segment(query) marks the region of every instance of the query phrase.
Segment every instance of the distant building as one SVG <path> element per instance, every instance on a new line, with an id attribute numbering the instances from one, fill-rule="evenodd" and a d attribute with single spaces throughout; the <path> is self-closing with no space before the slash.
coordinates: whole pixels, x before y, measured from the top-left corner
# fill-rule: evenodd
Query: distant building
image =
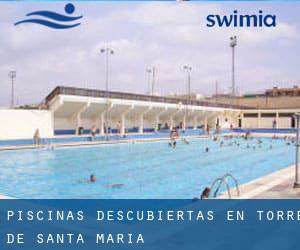
<path id="1" fill-rule="evenodd" d="M 265 93 L 247 93 L 243 95 L 242 94 L 242 98 L 254 98 L 265 97 Z"/>
<path id="2" fill-rule="evenodd" d="M 269 97 L 289 96 L 300 96 L 300 88 L 297 86 L 295 86 L 291 88 L 285 88 L 273 87 L 272 89 L 268 89 L 265 91 L 265 95 Z"/>

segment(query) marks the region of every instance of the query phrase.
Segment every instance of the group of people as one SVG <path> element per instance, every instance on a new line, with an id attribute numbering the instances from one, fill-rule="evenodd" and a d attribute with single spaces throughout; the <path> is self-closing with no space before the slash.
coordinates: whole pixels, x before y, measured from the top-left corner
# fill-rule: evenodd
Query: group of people
<path id="1" fill-rule="evenodd" d="M 96 136 L 99 131 L 95 125 L 93 125 L 90 129 L 91 140 L 94 140 Z M 120 135 L 121 136 L 125 137 L 127 136 L 126 133 L 122 133 L 121 124 L 121 123 L 119 120 L 116 125 L 116 134 Z M 111 134 L 112 132 L 112 131 L 111 127 L 107 127 L 107 126 L 104 122 L 103 126 L 103 130 L 104 134 Z M 78 129 L 78 133 L 79 135 L 83 134 L 84 130 L 83 127 L 81 127 Z"/>
<path id="2" fill-rule="evenodd" d="M 236 145 L 238 148 L 241 145 L 239 141 L 233 139 L 242 139 L 247 141 L 249 140 L 255 140 L 250 134 L 250 132 L 246 132 L 245 134 L 236 136 L 232 135 L 227 135 L 220 137 L 215 135 L 209 138 L 213 141 L 216 142 L 220 141 L 219 145 L 221 148 L 225 146 L 225 142 L 230 141 L 226 145 L 231 146 Z M 177 128 L 173 128 L 170 132 L 170 142 L 168 143 L 169 147 L 176 148 L 177 142 L 179 138 L 179 132 Z M 260 139 L 256 139 L 256 141 L 252 146 L 248 141 L 246 147 L 247 149 L 254 148 L 252 149 L 261 148 L 264 142 Z M 39 145 L 41 142 L 40 132 L 37 128 L 34 133 L 33 139 L 35 145 Z M 205 199 L 209 198 L 211 191 L 209 187 L 206 187 L 201 194 L 200 198 Z M 295 143 L 295 137 L 290 136 L 286 136 L 282 138 L 284 139 L 286 145 L 290 145 Z M 125 185 L 121 183 L 111 184 L 105 185 L 105 187 L 110 188 L 121 188 Z M 96 183 L 97 181 L 96 175 L 91 174 L 88 180 L 83 181 L 89 183 Z M 97 132 L 96 126 L 92 126 L 90 131 L 92 139 L 96 136 Z M 185 144 L 191 144 L 185 137 L 180 140 Z M 120 133 L 121 131 L 121 123 L 119 122 L 117 126 L 117 132 Z M 210 149 L 207 145 L 204 152 L 209 153 Z M 279 139 L 275 134 L 271 139 Z M 272 144 L 268 146 L 270 150 L 273 148 Z"/>
<path id="3" fill-rule="evenodd" d="M 224 136 L 221 141 L 219 145 L 221 148 L 226 145 L 224 141 L 229 140 L 229 144 L 228 142 L 227 146 L 232 146 L 236 145 L 238 147 L 242 146 L 240 142 L 235 140 L 233 142 L 232 140 L 236 138 L 236 139 L 241 138 L 245 140 L 253 140 L 253 138 L 249 137 L 249 134 L 245 134 L 247 135 L 237 136 L 231 136 L 233 135 L 228 136 Z M 251 149 L 256 149 L 256 147 L 261 148 L 262 148 L 263 142 L 261 139 L 257 139 L 256 142 L 256 144 L 252 146 L 251 147 L 249 143 L 246 144 L 246 148 L 248 149 L 253 148 Z M 217 137 L 215 137 L 211 140 L 216 141 L 218 140 Z M 273 148 L 272 143 L 269 147 L 269 149 L 271 149 Z"/>
<path id="4" fill-rule="evenodd" d="M 285 136 L 284 139 L 286 141 L 286 145 L 296 144 L 295 143 L 295 138 L 291 136 Z"/>
<path id="5" fill-rule="evenodd" d="M 227 146 L 231 146 L 235 145 L 239 147 L 241 146 L 241 143 L 240 142 L 235 140 L 233 142 L 232 139 L 238 138 L 236 139 L 242 138 L 243 140 L 250 141 L 254 141 L 254 143 L 247 143 L 246 146 L 247 149 L 252 149 L 254 150 L 258 148 L 263 148 L 266 144 L 263 140 L 259 139 L 255 139 L 255 137 L 251 137 L 249 132 L 246 133 L 242 135 L 240 135 L 232 136 L 234 135 L 223 136 L 223 138 L 220 143 L 219 146 L 222 147 L 226 144 L 223 142 L 227 140 L 231 141 L 227 144 Z M 294 145 L 296 140 L 294 136 L 288 136 L 280 137 L 276 135 L 273 135 L 272 137 L 271 144 L 264 147 L 268 147 L 270 150 L 274 148 L 273 147 L 272 141 L 278 139 L 282 139 L 285 141 L 285 145 L 289 146 L 290 145 Z M 213 139 L 211 140 L 215 141 L 219 140 L 219 137 L 215 137 L 217 136 L 211 138 Z"/>
<path id="6" fill-rule="evenodd" d="M 179 133 L 177 128 L 173 128 L 170 132 L 170 142 L 168 143 L 169 147 L 176 148 L 177 144 L 177 141 L 175 140 L 179 139 Z M 186 138 L 182 138 L 181 140 L 184 144 L 189 145 L 190 143 Z"/>

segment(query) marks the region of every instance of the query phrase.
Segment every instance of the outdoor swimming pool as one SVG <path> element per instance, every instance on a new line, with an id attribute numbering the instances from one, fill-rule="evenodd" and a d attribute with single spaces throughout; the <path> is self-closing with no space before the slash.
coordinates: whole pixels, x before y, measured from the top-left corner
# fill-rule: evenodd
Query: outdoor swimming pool
<path id="1" fill-rule="evenodd" d="M 286 141 L 279 139 L 275 140 L 264 138 L 260 149 L 256 139 L 248 140 L 234 138 L 230 140 L 224 140 L 224 146 L 220 148 L 220 140 L 216 141 L 208 139 L 197 139 L 189 140 L 189 146 L 179 140 L 175 149 L 170 148 L 167 141 L 127 144 L 105 145 L 49 149 L 6 151 L 0 152 L 0 194 L 21 198 L 192 198 L 199 195 L 205 186 L 210 186 L 214 179 L 226 173 L 231 173 L 237 178 L 240 184 L 247 182 L 293 164 L 295 149 L 293 145 L 286 145 Z M 95 174 L 97 178 L 97 183 L 88 183 L 84 181 L 89 179 L 90 174 Z M 112 188 L 110 184 L 125 184 L 119 188 Z M 205 147 L 209 147 L 209 153 L 205 152 Z"/>

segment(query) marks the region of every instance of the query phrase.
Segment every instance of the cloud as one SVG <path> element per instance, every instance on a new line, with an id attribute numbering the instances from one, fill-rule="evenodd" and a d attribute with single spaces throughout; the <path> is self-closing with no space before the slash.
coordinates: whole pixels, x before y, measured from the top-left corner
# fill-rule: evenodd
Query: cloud
<path id="1" fill-rule="evenodd" d="M 237 59 L 237 83 L 242 91 L 252 91 L 269 86 L 274 82 L 299 82 L 296 51 L 300 50 L 299 39 L 299 19 L 298 15 L 288 16 L 290 9 L 300 9 L 300 5 L 296 3 L 287 7 L 263 5 L 270 12 L 278 12 L 278 25 L 275 29 L 235 28 L 207 28 L 205 20 L 207 15 L 211 13 L 227 14 L 233 11 L 232 5 L 223 3 L 135 3 L 116 4 L 82 3 L 76 4 L 78 13 L 83 14 L 82 25 L 74 29 L 62 31 L 52 30 L 33 25 L 12 26 L 16 18 L 24 17 L 27 12 L 40 8 L 61 11 L 64 3 L 49 4 L 33 3 L 29 5 L 8 4 L 0 3 L 0 9 L 9 10 L 9 14 L 0 15 L 0 81 L 4 89 L 0 94 L 0 105 L 5 105 L 9 103 L 10 84 L 7 74 L 10 69 L 17 69 L 17 94 L 19 103 L 39 102 L 55 85 L 64 85 L 105 89 L 105 56 L 99 52 L 104 45 L 115 49 L 115 54 L 110 57 L 109 74 L 110 90 L 144 93 L 148 90 L 146 67 L 156 66 L 157 72 L 155 89 L 163 94 L 186 92 L 185 80 L 186 74 L 182 68 L 184 64 L 192 65 L 192 90 L 206 94 L 213 94 L 215 81 L 218 80 L 220 88 L 224 91 L 228 91 L 231 77 L 231 51 L 229 47 L 229 37 L 234 34 L 238 36 Z M 239 6 L 240 11 L 247 10 L 247 5 L 243 8 Z"/>

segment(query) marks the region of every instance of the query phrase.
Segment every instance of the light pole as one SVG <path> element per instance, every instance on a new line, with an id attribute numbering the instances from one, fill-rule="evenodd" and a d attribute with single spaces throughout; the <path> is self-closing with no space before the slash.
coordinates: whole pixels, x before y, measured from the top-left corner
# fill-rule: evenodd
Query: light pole
<path id="1" fill-rule="evenodd" d="M 113 55 L 115 53 L 113 49 L 108 47 L 105 47 L 100 50 L 101 53 L 105 53 L 106 61 L 106 73 L 105 86 L 107 93 L 109 89 L 108 83 L 109 79 L 108 80 L 109 76 L 109 55 Z"/>
<path id="2" fill-rule="evenodd" d="M 216 81 L 215 84 L 215 100 L 217 104 L 218 101 L 218 81 Z"/>
<path id="3" fill-rule="evenodd" d="M 106 73 L 105 80 L 106 99 L 107 105 L 106 103 L 105 121 L 105 126 L 104 126 L 106 131 L 105 131 L 108 135 L 108 108 L 109 104 L 108 102 L 109 94 L 108 90 L 109 92 L 109 56 L 114 54 L 114 50 L 111 48 L 107 47 L 100 49 L 100 52 L 105 54 Z M 108 140 L 108 137 L 107 138 Z"/>
<path id="4" fill-rule="evenodd" d="M 147 72 L 148 84 L 148 89 L 147 94 L 150 95 L 151 93 L 151 78 L 152 70 L 153 69 L 149 68 L 145 71 Z"/>
<path id="5" fill-rule="evenodd" d="M 232 49 L 232 97 L 234 98 L 236 93 L 235 92 L 235 48 L 237 45 L 237 38 L 236 36 L 232 36 L 231 38 L 230 36 L 230 46 Z"/>
<path id="6" fill-rule="evenodd" d="M 152 97 L 154 94 L 154 90 L 155 82 L 156 70 L 155 66 L 153 66 L 152 71 Z"/>
<path id="7" fill-rule="evenodd" d="M 10 71 L 8 75 L 11 79 L 11 107 L 14 107 L 15 103 L 14 98 L 15 93 L 14 92 L 14 80 L 16 77 L 16 71 Z"/>
<path id="8" fill-rule="evenodd" d="M 296 152 L 295 167 L 295 179 L 294 188 L 300 188 L 299 171 L 299 158 L 300 144 L 299 140 L 300 128 L 300 113 L 296 113 L 294 116 L 294 117 L 296 121 L 297 130 L 296 137 L 296 145 L 295 143 L 296 148 Z"/>
<path id="9" fill-rule="evenodd" d="M 146 70 L 148 74 L 148 78 L 149 90 L 149 95 L 150 93 L 150 80 L 151 76 L 150 78 L 151 74 L 152 74 L 151 92 L 152 97 L 154 95 L 154 91 L 155 81 L 156 69 L 154 65 L 152 68 L 149 68 Z"/>
<path id="10" fill-rule="evenodd" d="M 183 68 L 187 73 L 187 93 L 188 91 L 187 95 L 186 106 L 185 123 L 185 128 L 186 126 L 186 121 L 188 113 L 188 105 L 190 104 L 191 94 L 191 75 L 192 67 L 187 65 L 184 65 Z"/>
<path id="11" fill-rule="evenodd" d="M 184 65 L 183 69 L 187 72 L 187 86 L 188 96 L 188 100 L 190 100 L 191 96 L 191 75 L 192 67 L 187 65 Z"/>

